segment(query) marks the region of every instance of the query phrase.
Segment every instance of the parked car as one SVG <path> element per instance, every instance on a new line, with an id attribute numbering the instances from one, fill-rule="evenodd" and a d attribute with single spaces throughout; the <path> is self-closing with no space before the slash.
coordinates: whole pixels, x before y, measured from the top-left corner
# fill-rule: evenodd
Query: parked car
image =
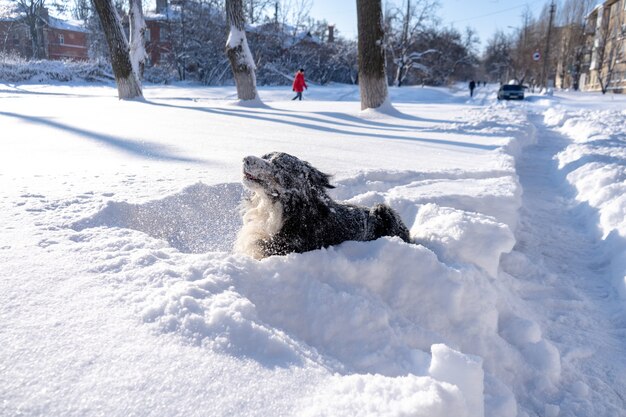
<path id="1" fill-rule="evenodd" d="M 498 101 L 504 99 L 506 100 L 515 99 L 524 100 L 524 88 L 522 85 L 512 84 L 507 84 L 501 86 L 497 94 Z"/>

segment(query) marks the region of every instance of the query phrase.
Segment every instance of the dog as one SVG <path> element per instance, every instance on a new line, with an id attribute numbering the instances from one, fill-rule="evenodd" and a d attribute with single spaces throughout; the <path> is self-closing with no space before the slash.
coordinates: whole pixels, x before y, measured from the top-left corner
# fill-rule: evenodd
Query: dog
<path id="1" fill-rule="evenodd" d="M 397 236 L 406 242 L 410 242 L 409 231 L 397 213 L 387 205 L 379 204 L 371 208 L 333 201 L 327 194 L 327 189 L 335 188 L 329 183 L 330 175 L 321 172 L 306 162 L 286 153 L 272 152 L 260 157 L 248 156 L 243 159 L 243 185 L 251 192 L 242 204 L 243 224 L 235 244 L 235 250 L 259 259 L 275 255 L 284 255 L 295 252 L 300 253 L 339 244 L 345 241 L 370 241 L 385 236 Z"/>

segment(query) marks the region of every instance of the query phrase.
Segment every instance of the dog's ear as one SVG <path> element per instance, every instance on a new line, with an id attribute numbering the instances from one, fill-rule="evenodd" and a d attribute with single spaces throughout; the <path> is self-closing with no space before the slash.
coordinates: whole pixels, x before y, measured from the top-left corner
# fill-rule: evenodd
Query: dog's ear
<path id="1" fill-rule="evenodd" d="M 330 179 L 332 176 L 324 173 L 318 170 L 310 165 L 308 165 L 309 170 L 308 173 L 308 180 L 313 184 L 319 188 L 322 189 L 326 188 L 331 189 L 336 188 L 330 184 Z"/>
<path id="2" fill-rule="evenodd" d="M 332 178 L 332 176 L 328 174 L 321 173 L 323 176 L 324 177 L 323 182 L 323 187 L 330 189 L 334 189 L 336 187 L 332 185 L 330 183 L 330 178 Z"/>

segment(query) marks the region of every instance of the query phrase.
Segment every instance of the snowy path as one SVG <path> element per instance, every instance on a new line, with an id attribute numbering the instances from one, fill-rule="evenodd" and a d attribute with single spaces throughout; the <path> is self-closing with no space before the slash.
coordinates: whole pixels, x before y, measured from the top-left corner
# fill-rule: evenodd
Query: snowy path
<path id="1" fill-rule="evenodd" d="M 593 210 L 574 201 L 573 191 L 564 178 L 566 173 L 558 170 L 554 156 L 570 143 L 565 137 L 545 127 L 538 118 L 532 119 L 538 130 L 538 144 L 527 148 L 518 162 L 517 169 L 524 192 L 515 252 L 504 260 L 504 269 L 520 280 L 520 294 L 529 304 L 546 338 L 552 341 L 559 350 L 561 366 L 561 376 L 558 390 L 551 392 L 540 386 L 527 386 L 530 403 L 534 402 L 537 415 L 575 416 L 580 415 L 623 416 L 626 409 L 626 346 L 624 342 L 626 334 L 626 319 L 620 307 L 615 289 L 611 286 L 603 253 L 603 242 L 589 226 L 588 216 L 595 214 Z M 524 266 L 520 268 L 518 261 L 521 253 L 525 259 Z"/>

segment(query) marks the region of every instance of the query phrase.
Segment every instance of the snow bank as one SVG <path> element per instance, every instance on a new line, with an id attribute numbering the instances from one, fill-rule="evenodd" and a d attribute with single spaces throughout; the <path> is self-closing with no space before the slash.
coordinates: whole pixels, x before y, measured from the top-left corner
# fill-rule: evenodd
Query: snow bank
<path id="1" fill-rule="evenodd" d="M 360 417 L 365 416 L 377 416 L 381 417 L 404 416 L 426 417 L 449 416 L 462 417 L 477 416 L 481 414 L 472 414 L 468 408 L 461 391 L 457 386 L 426 377 L 417 377 L 413 375 L 391 378 L 380 375 L 352 375 L 344 377 L 336 377 L 325 387 L 312 395 L 300 408 L 297 415 L 304 417 L 348 416 Z"/>
<path id="2" fill-rule="evenodd" d="M 453 350 L 443 344 L 432 345 L 432 361 L 428 372 L 434 377 L 440 380 L 452 383 L 459 387 L 466 395 L 466 408 L 468 416 L 480 416 L 484 415 L 484 404 L 481 398 L 484 387 L 483 380 L 484 376 L 482 366 L 482 359 L 479 357 L 472 357 Z"/>
<path id="3" fill-rule="evenodd" d="M 600 230 L 604 239 L 610 239 L 615 253 L 613 266 L 618 288 L 623 296 L 626 297 L 626 262 L 621 261 L 626 257 L 626 135 L 624 129 L 626 125 L 626 111 L 614 110 L 568 111 L 560 107 L 551 107 L 544 114 L 544 122 L 573 139 L 572 143 L 556 156 L 560 168 L 567 173 L 567 180 L 576 188 L 577 194 L 576 198 L 597 210 L 597 226 Z"/>
<path id="4" fill-rule="evenodd" d="M 423 244 L 435 252 L 444 262 L 453 263 L 460 260 L 466 263 L 474 264 L 488 272 L 492 277 L 496 277 L 500 261 L 500 255 L 511 251 L 515 243 L 515 239 L 510 229 L 504 224 L 497 222 L 494 218 L 476 213 L 462 211 L 446 207 L 441 207 L 435 204 L 426 204 L 419 209 L 414 223 L 411 230 L 412 237 L 419 243 Z"/>

